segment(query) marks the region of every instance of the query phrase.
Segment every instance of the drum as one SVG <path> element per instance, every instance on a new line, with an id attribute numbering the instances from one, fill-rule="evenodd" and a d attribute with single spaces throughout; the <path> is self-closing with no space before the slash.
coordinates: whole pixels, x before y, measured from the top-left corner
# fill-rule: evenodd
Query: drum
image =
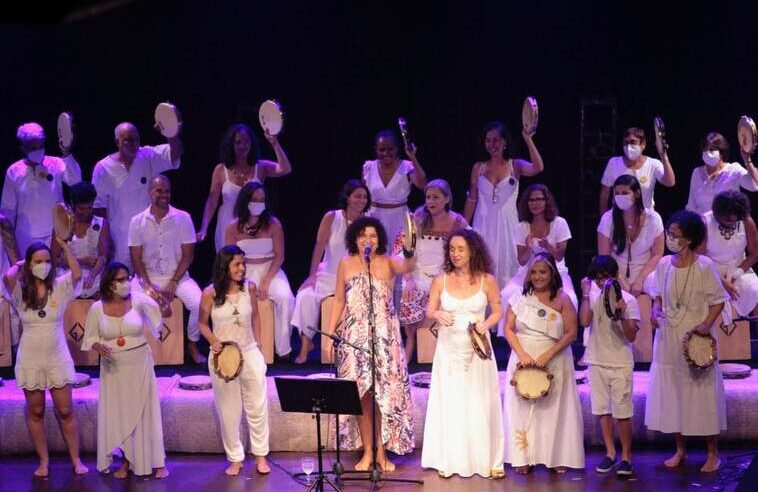
<path id="1" fill-rule="evenodd" d="M 720 363 L 720 366 L 722 373 L 723 378 L 728 379 L 741 379 L 749 377 L 751 374 L 751 367 L 747 365 L 743 364 L 731 363 Z"/>
<path id="2" fill-rule="evenodd" d="M 421 388 L 429 388 L 431 384 L 432 374 L 429 372 L 418 372 L 410 376 L 410 381 L 413 386 Z"/>
<path id="3" fill-rule="evenodd" d="M 603 289 L 603 300 L 605 312 L 610 319 L 616 321 L 621 318 L 621 311 L 617 306 L 618 300 L 622 298 L 622 290 L 618 281 L 615 278 L 606 280 Z"/>
<path id="4" fill-rule="evenodd" d="M 654 119 L 654 124 L 655 144 L 658 155 L 662 158 L 667 152 L 669 147 L 666 138 L 666 133 L 665 126 L 664 122 L 661 117 L 657 116 Z"/>
<path id="5" fill-rule="evenodd" d="M 552 383 L 553 375 L 545 368 L 532 365 L 528 366 L 524 366 L 519 363 L 516 370 L 514 372 L 510 383 L 514 388 L 517 394 L 523 398 L 529 400 L 536 400 L 545 396 L 548 394 Z"/>
<path id="6" fill-rule="evenodd" d="M 87 386 L 91 384 L 91 380 L 90 376 L 84 373 L 80 373 L 76 372 L 74 377 L 74 381 L 71 385 L 75 388 L 81 388 Z"/>
<path id="7" fill-rule="evenodd" d="M 535 134 L 537 129 L 539 116 L 537 100 L 533 97 L 527 96 L 524 101 L 522 108 L 522 128 L 531 135 Z"/>
<path id="8" fill-rule="evenodd" d="M 139 284 L 147 295 L 153 299 L 158 305 L 161 311 L 162 317 L 165 318 L 171 317 L 172 313 L 170 303 L 168 303 L 158 287 L 149 283 L 143 278 L 138 276 L 137 278 Z"/>
<path id="9" fill-rule="evenodd" d="M 211 389 L 212 386 L 210 376 L 204 375 L 194 375 L 190 376 L 181 377 L 178 384 L 181 389 L 192 391 L 199 391 Z"/>
<path id="10" fill-rule="evenodd" d="M 683 339 L 683 348 L 684 356 L 688 363 L 692 366 L 699 369 L 705 369 L 713 365 L 717 358 L 717 346 L 716 339 L 709 334 L 704 335 L 694 330 L 690 330 L 685 335 Z"/>
<path id="11" fill-rule="evenodd" d="M 261 127 L 271 135 L 277 135 L 282 131 L 284 122 L 284 112 L 280 104 L 276 100 L 270 99 L 262 103 L 259 109 L 259 119 Z"/>
<path id="12" fill-rule="evenodd" d="M 467 330 L 469 336 L 475 353 L 481 360 L 492 360 L 492 348 L 487 333 L 481 335 L 476 329 L 476 323 L 469 323 Z"/>
<path id="13" fill-rule="evenodd" d="M 413 257 L 415 253 L 417 237 L 416 224 L 413 216 L 410 212 L 406 212 L 405 214 L 403 226 L 403 240 L 402 244 L 403 254 L 405 258 L 409 258 Z"/>
<path id="14" fill-rule="evenodd" d="M 157 105 L 154 113 L 155 127 L 165 138 L 173 138 L 178 135 L 182 125 L 181 117 L 176 106 L 167 102 L 164 102 Z"/>
<path id="15" fill-rule="evenodd" d="M 74 140 L 73 121 L 73 116 L 67 112 L 62 112 L 59 116 L 57 122 L 57 128 L 59 145 L 61 148 L 68 149 L 72 146 Z"/>
<path id="16" fill-rule="evenodd" d="M 240 347 L 236 342 L 230 341 L 221 342 L 222 347 L 221 351 L 213 354 L 213 365 L 215 374 L 226 382 L 232 381 L 238 376 L 242 369 L 244 364 L 244 359 Z"/>
<path id="17" fill-rule="evenodd" d="M 74 231 L 74 215 L 70 207 L 66 204 L 62 202 L 58 202 L 53 207 L 52 213 L 53 217 L 53 227 L 56 236 L 65 241 L 67 241 L 72 238 Z"/>
<path id="18" fill-rule="evenodd" d="M 758 131 L 752 118 L 743 114 L 738 123 L 737 134 L 741 150 L 744 153 L 750 155 L 755 151 L 758 144 Z"/>

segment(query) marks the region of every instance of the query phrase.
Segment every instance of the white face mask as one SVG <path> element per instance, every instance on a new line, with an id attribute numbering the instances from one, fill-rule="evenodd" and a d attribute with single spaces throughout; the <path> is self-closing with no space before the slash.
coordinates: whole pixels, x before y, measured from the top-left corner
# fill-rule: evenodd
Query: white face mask
<path id="1" fill-rule="evenodd" d="M 617 207 L 622 210 L 626 211 L 633 207 L 635 202 L 634 195 L 614 195 L 614 201 Z"/>
<path id="2" fill-rule="evenodd" d="M 248 203 L 248 209 L 251 215 L 254 216 L 260 216 L 263 212 L 265 209 L 265 203 L 261 202 L 252 202 Z"/>
<path id="3" fill-rule="evenodd" d="M 38 164 L 40 164 L 43 162 L 45 155 L 45 149 L 37 149 L 27 153 L 27 159 L 31 162 Z"/>
<path id="4" fill-rule="evenodd" d="M 676 253 L 680 252 L 680 251 L 685 247 L 680 244 L 679 239 L 676 239 L 666 235 L 666 246 L 671 252 Z"/>
<path id="5" fill-rule="evenodd" d="M 709 151 L 702 151 L 702 159 L 704 163 L 710 167 L 714 167 L 719 163 L 720 159 L 720 152 L 717 150 L 713 150 Z"/>
<path id="6" fill-rule="evenodd" d="M 33 276 L 41 280 L 45 280 L 47 277 L 52 267 L 51 263 L 45 262 L 34 264 L 31 268 L 31 272 Z"/>
<path id="7" fill-rule="evenodd" d="M 122 282 L 114 282 L 113 293 L 114 291 L 115 295 L 121 298 L 125 298 L 129 296 L 130 292 L 130 288 L 131 286 L 129 280 Z"/>
<path id="8" fill-rule="evenodd" d="M 628 144 L 624 146 L 624 153 L 628 159 L 633 161 L 637 159 L 642 153 L 642 149 L 640 145 Z"/>

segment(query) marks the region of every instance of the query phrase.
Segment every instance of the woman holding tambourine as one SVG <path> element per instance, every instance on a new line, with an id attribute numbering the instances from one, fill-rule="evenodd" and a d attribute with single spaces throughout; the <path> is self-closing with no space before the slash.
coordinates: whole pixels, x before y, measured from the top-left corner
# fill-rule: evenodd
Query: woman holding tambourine
<path id="1" fill-rule="evenodd" d="M 682 348 L 685 335 L 711 338 L 715 347 L 715 341 L 712 337 L 713 324 L 720 314 L 727 296 L 714 263 L 711 259 L 694 252 L 706 238 L 706 228 L 701 217 L 692 211 L 679 211 L 670 218 L 667 227 L 666 246 L 673 254 L 662 259 L 656 267 L 652 289 L 654 299 L 651 321 L 657 328 L 645 412 L 645 424 L 649 429 L 675 434 L 676 453 L 663 463 L 669 468 L 677 467 L 686 459 L 685 436 L 705 436 L 707 447 L 707 458 L 701 472 L 715 472 L 720 466 L 717 443 L 719 433 L 726 428 L 726 411 L 723 380 L 717 360 L 707 367 L 694 367 L 689 363 Z"/>
<path id="2" fill-rule="evenodd" d="M 204 289 L 200 307 L 200 331 L 210 344 L 214 357 L 209 357 L 209 369 L 226 457 L 230 464 L 225 471 L 226 475 L 234 476 L 239 475 L 245 461 L 245 451 L 239 435 L 240 421 L 244 409 L 252 451 L 256 458 L 256 470 L 263 475 L 271 471 L 266 458 L 269 451 L 269 434 L 268 405 L 266 389 L 266 364 L 259 346 L 261 332 L 260 317 L 257 309 L 256 286 L 245 278 L 245 252 L 235 245 L 226 245 L 218 252 L 214 262 L 212 284 Z M 241 366 L 235 376 L 222 378 L 213 362 L 230 342 L 241 352 Z M 209 319 L 214 327 L 211 331 Z"/>
<path id="3" fill-rule="evenodd" d="M 436 468 L 440 476 L 448 477 L 454 474 L 466 477 L 477 474 L 483 477 L 502 478 L 504 438 L 497 367 L 495 357 L 483 358 L 475 353 L 468 330 L 473 328 L 482 336 L 489 338 L 489 329 L 496 324 L 502 314 L 497 281 L 491 273 L 491 259 L 481 236 L 470 228 L 453 232 L 445 242 L 444 257 L 444 271 L 432 281 L 427 314 L 438 326 L 438 339 L 434 357 L 421 463 L 424 468 Z M 489 306 L 490 316 L 484 315 Z"/>
<path id="4" fill-rule="evenodd" d="M 369 215 L 380 220 L 388 236 L 392 241 L 403 229 L 403 222 L 408 209 L 407 203 L 411 190 L 411 185 L 422 190 L 426 183 L 426 175 L 416 156 L 416 146 L 409 141 L 405 147 L 405 151 L 411 161 L 398 158 L 399 143 L 395 133 L 390 130 L 382 130 L 376 134 L 374 139 L 376 159 L 364 162 L 362 173 L 362 179 L 369 189 L 372 201 Z"/>
<path id="5" fill-rule="evenodd" d="M 145 326 L 157 339 L 162 321 L 159 305 L 147 295 L 130 293 L 129 271 L 126 265 L 112 261 L 103 270 L 99 286 L 100 300 L 92 305 L 87 316 L 81 350 L 95 350 L 100 356 L 100 376 L 97 431 L 97 469 L 108 474 L 114 448 L 120 448 L 124 457 L 123 463 L 113 475 L 117 478 L 126 478 L 130 470 L 136 475 L 151 475 L 155 467 L 155 478 L 165 478 L 170 474 L 165 465 L 165 454 L 159 397 L 152 354 L 145 335 Z"/>
<path id="6" fill-rule="evenodd" d="M 582 413 L 576 386 L 571 345 L 577 334 L 577 313 L 572 301 L 562 289 L 562 280 L 554 259 L 549 253 L 542 252 L 534 255 L 529 263 L 523 290 L 509 299 L 505 327 L 505 336 L 512 350 L 506 372 L 506 380 L 514 384 L 516 373 L 523 368 L 536 368 L 546 370 L 551 383 L 547 392 L 537 399 L 527 399 L 517 392 L 517 386 L 506 389 L 504 397 L 505 461 L 513 466 L 519 474 L 528 474 L 536 464 L 543 464 L 559 473 L 565 472 L 566 467 L 584 469 L 583 426 Z"/>
<path id="7" fill-rule="evenodd" d="M 291 164 L 276 135 L 264 128 L 264 135 L 272 147 L 276 156 L 277 162 L 260 159 L 257 139 L 249 126 L 239 123 L 229 127 L 222 138 L 220 148 L 220 162 L 213 170 L 209 195 L 205 204 L 201 226 L 197 236 L 200 242 L 206 237 L 209 225 L 218 207 L 217 224 L 215 234 L 215 247 L 217 252 L 225 243 L 225 230 L 234 217 L 233 212 L 236 199 L 242 186 L 251 181 L 263 183 L 266 178 L 285 176 L 291 172 Z"/>

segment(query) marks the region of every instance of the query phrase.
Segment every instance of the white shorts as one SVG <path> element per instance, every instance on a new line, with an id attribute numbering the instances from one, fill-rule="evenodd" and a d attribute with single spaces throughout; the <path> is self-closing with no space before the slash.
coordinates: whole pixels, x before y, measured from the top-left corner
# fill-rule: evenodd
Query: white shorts
<path id="1" fill-rule="evenodd" d="M 590 365 L 588 369 L 588 375 L 591 392 L 591 410 L 593 415 L 606 415 L 610 414 L 616 419 L 627 419 L 633 417 L 633 367 L 611 367 L 595 365 Z"/>

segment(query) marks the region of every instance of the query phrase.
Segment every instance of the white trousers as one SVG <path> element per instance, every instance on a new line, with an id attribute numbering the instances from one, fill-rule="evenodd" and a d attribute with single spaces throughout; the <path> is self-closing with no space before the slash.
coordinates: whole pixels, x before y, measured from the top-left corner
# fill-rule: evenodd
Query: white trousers
<path id="1" fill-rule="evenodd" d="M 245 457 L 245 448 L 240 438 L 240 426 L 243 407 L 247 423 L 252 453 L 257 456 L 266 456 L 269 451 L 269 426 L 266 381 L 266 364 L 262 353 L 256 344 L 243 349 L 243 367 L 238 377 L 228 383 L 215 374 L 211 357 L 209 357 L 209 367 L 217 412 L 221 428 L 222 441 L 228 462 L 243 462 Z"/>
<path id="2" fill-rule="evenodd" d="M 202 293 L 200 288 L 194 280 L 185 274 L 179 283 L 176 289 L 175 294 L 182 302 L 189 313 L 189 317 L 187 325 L 187 339 L 193 342 L 197 342 L 200 338 L 199 327 L 199 310 Z M 170 282 L 172 276 L 161 276 L 148 272 L 151 281 L 162 289 Z M 138 293 L 146 294 L 136 279 L 132 283 L 132 289 Z"/>
<path id="3" fill-rule="evenodd" d="M 292 321 L 292 325 L 296 327 L 301 335 L 305 334 L 309 339 L 313 339 L 316 332 L 312 330 L 320 325 L 321 303 L 326 296 L 317 293 L 315 287 L 311 286 L 302 290 L 297 293 Z"/>
<path id="4" fill-rule="evenodd" d="M 290 321 L 294 307 L 295 299 L 284 271 L 280 269 L 270 282 L 268 290 L 268 297 L 274 304 L 274 333 L 275 349 L 277 354 L 282 357 L 287 355 L 292 351 L 290 338 L 291 336 Z M 265 263 L 261 264 L 248 264 L 246 267 L 246 278 L 259 286 L 261 280 L 268 270 L 270 263 Z"/>

